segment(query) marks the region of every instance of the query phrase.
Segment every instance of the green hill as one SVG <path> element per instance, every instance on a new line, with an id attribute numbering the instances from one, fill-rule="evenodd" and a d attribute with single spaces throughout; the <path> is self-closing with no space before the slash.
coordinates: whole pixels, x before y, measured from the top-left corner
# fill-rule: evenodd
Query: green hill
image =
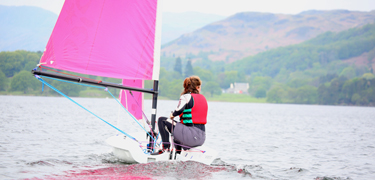
<path id="1" fill-rule="evenodd" d="M 317 37 L 305 42 L 296 45 L 292 45 L 278 48 L 261 53 L 254 56 L 250 56 L 243 59 L 227 65 L 226 70 L 236 70 L 244 73 L 248 75 L 252 75 L 269 76 L 275 78 L 279 75 L 288 73 L 309 71 L 309 73 L 305 72 L 311 77 L 322 75 L 325 73 L 340 73 L 343 68 L 349 65 L 342 62 L 343 60 L 358 56 L 359 56 L 372 50 L 375 46 L 375 24 L 369 24 L 359 28 L 354 28 L 337 33 L 331 32 L 327 32 Z M 310 72 L 316 70 L 315 74 Z M 319 72 L 323 70 L 326 72 Z"/>
<path id="2" fill-rule="evenodd" d="M 372 70 L 375 66 L 375 24 L 369 24 L 359 28 L 354 28 L 344 31 L 336 33 L 332 32 L 327 32 L 317 37 L 302 43 L 278 48 L 251 56 L 227 65 L 225 71 L 234 71 L 238 74 L 243 74 L 247 77 L 246 81 L 250 83 L 250 88 L 249 92 L 254 95 L 261 91 L 267 92 L 267 102 L 284 103 L 321 104 L 360 105 L 375 105 L 375 77 Z M 349 59 L 362 60 L 362 63 L 357 63 Z"/>

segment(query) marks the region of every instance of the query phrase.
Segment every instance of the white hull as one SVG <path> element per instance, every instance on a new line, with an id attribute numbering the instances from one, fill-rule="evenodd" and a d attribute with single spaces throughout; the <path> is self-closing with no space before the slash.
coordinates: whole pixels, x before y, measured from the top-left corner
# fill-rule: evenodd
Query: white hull
<path id="1" fill-rule="evenodd" d="M 127 137 L 124 135 L 119 135 L 113 136 L 107 139 L 106 142 L 113 147 L 113 153 L 116 157 L 125 162 L 130 163 L 145 163 L 159 161 L 170 161 L 170 153 L 163 153 L 159 155 L 151 155 L 142 151 L 147 147 L 139 147 L 142 146 L 146 146 L 148 141 L 145 132 L 136 132 L 138 133 L 129 134 L 142 143 L 140 144 L 132 139 Z M 199 146 L 186 151 L 183 150 L 181 153 L 176 155 L 176 160 L 183 161 L 194 161 L 202 163 L 209 165 L 213 162 L 217 155 L 217 152 L 214 150 L 203 146 Z"/>

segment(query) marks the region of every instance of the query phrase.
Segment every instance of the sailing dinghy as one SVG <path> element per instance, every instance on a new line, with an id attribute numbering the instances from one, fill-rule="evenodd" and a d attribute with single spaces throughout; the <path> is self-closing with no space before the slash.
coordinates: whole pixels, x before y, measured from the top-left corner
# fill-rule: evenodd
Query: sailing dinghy
<path id="1" fill-rule="evenodd" d="M 189 150 L 182 150 L 180 154 L 175 155 L 175 150 L 158 155 L 150 155 L 161 147 L 161 140 L 158 135 L 155 126 L 157 108 L 158 86 L 160 63 L 161 15 L 160 1 L 154 0 L 123 0 L 119 1 L 91 0 L 65 0 L 64 4 L 39 64 L 32 72 L 38 80 L 56 91 L 117 130 L 121 133 L 109 138 L 105 141 L 113 147 L 113 154 L 120 159 L 128 163 L 144 163 L 158 161 L 180 160 L 185 161 L 190 160 L 208 164 L 212 163 L 217 154 L 215 150 L 203 146 L 190 148 Z M 121 90 L 119 101 L 115 98 L 141 127 L 139 132 L 129 134 L 123 131 L 99 117 L 70 98 L 42 79 L 47 78 L 100 88 L 116 88 Z M 122 84 L 116 84 L 64 73 L 70 72 L 89 75 L 122 79 Z M 151 123 L 143 112 L 143 93 L 152 94 L 152 106 Z M 146 89 L 142 86 L 145 79 L 154 81 L 153 89 Z M 145 121 L 148 126 L 143 126 L 137 121 Z M 48 69 L 55 72 L 47 71 Z"/>

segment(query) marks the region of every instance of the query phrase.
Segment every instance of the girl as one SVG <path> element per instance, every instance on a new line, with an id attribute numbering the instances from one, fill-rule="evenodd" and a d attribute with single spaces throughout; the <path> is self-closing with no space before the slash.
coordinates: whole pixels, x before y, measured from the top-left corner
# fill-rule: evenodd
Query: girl
<path id="1" fill-rule="evenodd" d="M 173 133 L 175 143 L 180 145 L 176 145 L 177 153 L 181 152 L 181 147 L 186 150 L 192 147 L 200 146 L 204 143 L 205 139 L 205 125 L 207 122 L 207 117 L 208 105 L 206 100 L 204 96 L 200 94 L 202 82 L 198 76 L 192 76 L 185 79 L 183 84 L 184 90 L 181 94 L 177 108 L 171 113 L 169 119 L 166 117 L 160 117 L 158 121 L 158 126 L 163 143 L 163 148 L 158 152 L 152 154 L 157 155 L 169 150 L 170 146 L 169 139 L 169 132 Z M 181 117 L 180 118 L 180 123 L 172 119 L 177 116 Z"/>

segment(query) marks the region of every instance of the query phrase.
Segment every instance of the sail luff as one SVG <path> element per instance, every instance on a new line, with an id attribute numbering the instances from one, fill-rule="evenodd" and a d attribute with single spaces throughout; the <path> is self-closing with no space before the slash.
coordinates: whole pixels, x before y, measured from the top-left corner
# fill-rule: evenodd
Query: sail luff
<path id="1" fill-rule="evenodd" d="M 162 22 L 162 0 L 160 0 L 157 2 L 156 19 L 155 25 L 156 23 L 155 29 L 154 54 L 154 59 L 153 74 L 152 79 L 155 80 L 159 80 L 160 66 L 160 60 L 161 44 L 161 40 Z"/>

